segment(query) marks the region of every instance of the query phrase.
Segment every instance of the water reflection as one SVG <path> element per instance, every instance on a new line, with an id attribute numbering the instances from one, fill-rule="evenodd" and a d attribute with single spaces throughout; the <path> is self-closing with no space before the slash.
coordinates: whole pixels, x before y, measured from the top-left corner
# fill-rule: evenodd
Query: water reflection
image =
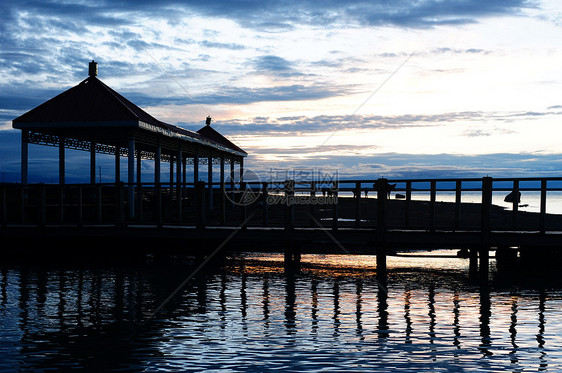
<path id="1" fill-rule="evenodd" d="M 490 327 L 491 307 L 490 292 L 488 286 L 482 286 L 480 289 L 480 332 L 481 340 L 480 349 L 484 355 L 491 355 L 492 353 L 490 350 L 491 344 Z"/>
<path id="2" fill-rule="evenodd" d="M 412 343 L 411 337 L 412 331 L 412 320 L 410 315 L 411 303 L 411 299 L 412 295 L 410 289 L 409 289 L 404 292 L 404 317 L 406 325 L 405 330 L 405 341 L 408 345 Z"/>
<path id="3" fill-rule="evenodd" d="M 356 279 L 356 309 L 355 313 L 356 317 L 356 333 L 362 342 L 364 340 L 362 322 L 362 296 L 363 286 L 362 279 Z"/>
<path id="4" fill-rule="evenodd" d="M 183 280 L 192 268 L 188 265 L 166 266 L 150 265 L 138 267 L 98 268 L 2 267 L 0 284 L 0 320 L 3 326 L 3 337 L 0 341 L 0 370 L 18 370 L 41 371 L 47 368 L 80 367 L 98 371 L 110 369 L 165 371 L 243 368 L 258 361 L 273 369 L 317 371 L 330 366 L 352 371 L 456 367 L 460 370 L 499 367 L 512 371 L 529 369 L 550 370 L 562 363 L 557 331 L 562 327 L 562 290 L 531 289 L 505 291 L 439 276 L 439 272 L 425 273 L 414 272 L 391 278 L 387 292 L 382 290 L 372 277 L 341 274 L 330 276 L 324 268 L 321 275 L 312 271 L 299 273 L 248 266 L 217 269 L 196 277 L 152 319 L 148 320 L 151 314 Z"/>
<path id="5" fill-rule="evenodd" d="M 383 290 L 379 286 L 378 290 L 377 295 L 378 306 L 377 304 L 378 319 L 379 319 L 377 331 L 380 338 L 387 338 L 389 335 L 389 328 L 388 315 L 389 317 L 388 308 L 388 292 Z"/>

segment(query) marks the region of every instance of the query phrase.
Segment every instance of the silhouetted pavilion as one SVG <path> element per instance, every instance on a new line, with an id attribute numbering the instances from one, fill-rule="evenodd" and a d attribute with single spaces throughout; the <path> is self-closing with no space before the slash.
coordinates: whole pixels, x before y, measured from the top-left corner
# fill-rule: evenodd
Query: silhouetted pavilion
<path id="1" fill-rule="evenodd" d="M 96 153 L 110 154 L 115 155 L 115 181 L 120 182 L 120 156 L 128 157 L 128 185 L 135 184 L 135 160 L 136 158 L 137 182 L 141 179 L 141 159 L 155 160 L 154 182 L 158 185 L 161 181 L 161 161 L 170 162 L 170 182 L 173 182 L 174 163 L 176 167 L 175 181 L 178 185 L 186 183 L 186 164 L 193 164 L 194 182 L 199 180 L 199 167 L 200 159 L 204 159 L 208 165 L 208 180 L 212 181 L 212 163 L 221 163 L 221 182 L 224 182 L 224 164 L 229 163 L 232 177 L 235 163 L 240 164 L 240 176 L 243 172 L 243 158 L 247 156 L 246 152 L 234 144 L 210 126 L 211 118 L 207 118 L 206 125 L 197 132 L 190 131 L 158 120 L 112 89 L 97 78 L 97 63 L 93 61 L 89 63 L 89 77 L 80 83 L 13 120 L 13 128 L 22 130 L 21 155 L 21 183 L 28 184 L 28 143 L 59 147 L 59 184 L 65 184 L 65 148 L 90 151 L 90 182 L 95 183 Z M 129 200 L 133 201 L 133 188 L 129 188 Z M 131 206 L 130 214 L 135 211 Z"/>

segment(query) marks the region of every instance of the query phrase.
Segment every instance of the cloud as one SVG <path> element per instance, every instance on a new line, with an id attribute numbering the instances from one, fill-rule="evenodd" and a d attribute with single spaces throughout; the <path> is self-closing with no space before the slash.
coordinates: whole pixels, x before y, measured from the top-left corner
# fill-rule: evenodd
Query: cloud
<path id="1" fill-rule="evenodd" d="M 198 43 L 198 44 L 203 47 L 210 48 L 218 48 L 222 49 L 239 50 L 245 49 L 247 48 L 243 45 L 236 43 L 224 43 L 216 42 L 205 40 L 202 41 Z"/>
<path id="2" fill-rule="evenodd" d="M 77 33 L 86 25 L 105 27 L 125 26 L 141 22 L 148 17 L 152 19 L 163 19 L 173 23 L 178 19 L 198 14 L 206 17 L 230 19 L 247 28 L 273 32 L 290 30 L 297 25 L 308 25 L 316 27 L 355 26 L 393 26 L 419 28 L 425 28 L 439 25 L 476 23 L 481 17 L 512 15 L 521 14 L 523 9 L 536 7 L 535 1 L 519 0 L 500 0 L 496 1 L 480 0 L 452 0 L 445 2 L 438 0 L 400 0 L 388 2 L 365 0 L 355 0 L 343 2 L 335 0 L 291 0 L 282 2 L 273 0 L 247 0 L 242 2 L 226 0 L 209 1 L 199 0 L 187 2 L 176 0 L 163 0 L 156 2 L 144 0 L 101 0 L 91 3 L 79 4 L 50 0 L 27 2 L 4 2 L 0 5 L 6 25 L 23 24 L 32 24 L 40 30 L 50 27 Z M 9 26 L 3 26 L 3 30 L 9 30 Z M 26 19 L 21 19 L 24 13 Z"/>
<path id="3" fill-rule="evenodd" d="M 257 73 L 266 74 L 271 74 L 280 77 L 290 77 L 294 76 L 305 75 L 298 71 L 293 67 L 293 63 L 285 59 L 278 56 L 272 55 L 262 55 L 264 56 L 259 56 L 253 59 L 252 64 L 255 69 Z"/>
<path id="4" fill-rule="evenodd" d="M 140 107 L 147 106 L 170 105 L 170 104 L 183 105 L 196 103 L 205 105 L 248 104 L 259 102 L 284 101 L 315 100 L 331 97 L 336 97 L 346 94 L 348 91 L 346 87 L 342 87 L 322 85 L 314 85 L 308 86 L 297 84 L 292 85 L 257 88 L 245 87 L 220 87 L 212 93 L 197 95 L 194 102 L 190 97 L 186 95 L 163 97 L 150 96 L 142 92 L 137 91 L 125 93 L 120 92 L 126 97 Z M 235 125 L 242 123 L 238 121 L 234 121 Z"/>
<path id="5" fill-rule="evenodd" d="M 466 111 L 434 114 L 372 115 L 320 115 L 311 117 L 305 116 L 297 116 L 273 118 L 267 117 L 256 117 L 249 120 L 228 120 L 216 122 L 225 132 L 234 135 L 291 135 L 308 134 L 324 132 L 335 132 L 349 130 L 385 130 L 424 127 L 472 122 L 511 122 L 515 118 L 519 120 L 533 120 L 543 116 L 561 116 L 561 112 L 550 111 L 540 112 L 500 112 Z M 508 130 L 494 127 L 485 129 L 470 129 L 465 132 L 465 136 L 471 137 L 480 136 L 487 136 L 493 133 L 513 133 Z M 187 125 L 196 125 L 194 124 L 183 123 Z"/>
<path id="6" fill-rule="evenodd" d="M 561 154 L 542 155 L 536 154 L 516 154 L 502 153 L 479 155 L 427 154 L 423 155 L 388 153 L 376 154 L 365 156 L 355 154 L 343 155 L 323 155 L 317 158 L 287 158 L 286 162 L 280 163 L 278 159 L 257 157 L 252 152 L 246 165 L 262 177 L 266 177 L 274 169 L 279 173 L 283 170 L 287 171 L 307 169 L 312 170 L 329 170 L 337 173 L 340 179 L 350 179 L 354 178 L 369 179 L 376 179 L 380 177 L 399 179 L 456 178 L 478 178 L 489 176 L 497 178 L 530 177 L 558 177 L 560 170 L 559 161 Z"/>

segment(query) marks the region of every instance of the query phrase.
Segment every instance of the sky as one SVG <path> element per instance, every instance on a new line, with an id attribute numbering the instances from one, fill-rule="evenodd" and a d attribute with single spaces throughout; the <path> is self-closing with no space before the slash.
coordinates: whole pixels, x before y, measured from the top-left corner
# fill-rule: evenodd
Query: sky
<path id="1" fill-rule="evenodd" d="M 535 1 L 517 0 L 399 0 L 393 1 L 359 0 L 337 1 L 330 0 L 160 1 L 104 0 L 94 1 L 1 1 L 0 13 L 0 171 L 5 182 L 19 179 L 19 132 L 11 129 L 11 120 L 87 78 L 89 60 L 97 61 L 100 79 L 158 119 L 191 130 L 198 130 L 210 114 L 214 127 L 249 153 L 245 166 L 259 174 L 291 172 L 298 170 L 330 170 L 343 178 L 511 177 L 562 176 L 562 4 L 556 0 Z M 30 181 L 57 181 L 56 148 L 30 150 Z M 69 173 L 89 175 L 85 153 L 72 155 L 66 165 Z M 108 176 L 112 160 L 107 160 Z"/>

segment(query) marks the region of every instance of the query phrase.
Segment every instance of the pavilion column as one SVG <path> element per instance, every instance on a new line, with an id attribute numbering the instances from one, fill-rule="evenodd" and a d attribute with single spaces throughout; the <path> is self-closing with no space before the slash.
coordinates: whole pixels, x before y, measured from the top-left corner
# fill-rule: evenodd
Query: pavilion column
<path id="1" fill-rule="evenodd" d="M 136 159 L 137 157 L 136 164 L 136 182 L 139 188 L 141 187 L 142 180 L 141 177 L 142 161 L 141 156 L 141 152 L 142 151 L 138 150 L 136 152 Z"/>
<path id="2" fill-rule="evenodd" d="M 93 184 L 95 183 L 96 169 L 95 171 L 96 163 L 96 144 L 95 142 L 91 142 L 90 147 L 90 183 Z"/>
<path id="3" fill-rule="evenodd" d="M 134 183 L 135 179 L 134 180 L 135 164 L 135 142 L 134 138 L 128 139 L 128 187 L 127 185 L 128 191 L 128 213 L 130 218 L 133 219 L 135 216 Z"/>
<path id="4" fill-rule="evenodd" d="M 142 172 L 141 174 L 142 166 L 141 149 L 136 149 L 136 194 L 137 201 L 136 202 L 136 209 L 137 213 L 136 216 L 139 222 L 142 222 L 143 216 L 142 197 L 143 193 L 142 188 Z"/>
<path id="5" fill-rule="evenodd" d="M 155 164 L 154 173 L 154 184 L 156 203 L 156 215 L 157 225 L 160 227 L 162 224 L 163 217 L 162 212 L 162 201 L 161 178 L 161 161 L 162 151 L 161 153 L 162 148 L 160 142 L 158 142 L 155 152 L 154 160 Z"/>
<path id="6" fill-rule="evenodd" d="M 224 224 L 226 219 L 225 212 L 225 198 L 226 200 L 225 191 L 225 160 L 224 155 L 221 155 L 220 160 L 220 196 L 219 200 L 220 206 L 220 216 L 221 224 Z"/>
<path id="7" fill-rule="evenodd" d="M 244 165 L 243 163 L 244 161 L 242 157 L 240 159 L 240 183 L 242 183 L 243 179 L 244 169 Z"/>
<path id="8" fill-rule="evenodd" d="M 199 181 L 199 156 L 197 152 L 196 152 L 194 156 L 194 162 L 193 160 L 194 166 L 194 183 L 198 183 L 196 182 Z"/>
<path id="9" fill-rule="evenodd" d="M 154 180 L 154 182 L 157 187 L 160 185 L 161 179 L 161 146 L 159 143 L 156 148 L 155 159 Z"/>
<path id="10" fill-rule="evenodd" d="M 28 151 L 29 135 L 29 131 L 22 131 L 21 144 L 21 181 L 22 185 L 26 185 L 28 182 Z"/>
<path id="11" fill-rule="evenodd" d="M 235 175 L 235 162 L 234 158 L 231 158 L 230 161 L 230 183 L 231 197 L 231 201 L 234 201 L 234 195 Z"/>
<path id="12" fill-rule="evenodd" d="M 187 157 L 183 157 L 182 160 L 182 197 L 185 197 L 185 193 L 187 180 Z"/>
<path id="13" fill-rule="evenodd" d="M 65 138 L 61 136 L 60 138 L 59 136 L 59 184 L 64 186 L 65 182 Z"/>
<path id="14" fill-rule="evenodd" d="M 211 154 L 208 158 L 208 205 L 208 209 L 211 210 L 213 209 L 213 184 L 212 186 L 213 180 L 213 159 Z"/>
<path id="15" fill-rule="evenodd" d="M 182 171 L 182 158 L 183 158 L 181 145 L 180 146 L 177 153 L 176 174 L 176 188 L 177 192 L 176 193 L 179 200 L 181 197 L 181 187 L 182 175 L 181 177 Z"/>
<path id="16" fill-rule="evenodd" d="M 170 193 L 174 192 L 173 191 L 174 177 L 174 169 L 173 171 L 174 165 L 174 158 L 173 154 L 170 154 L 170 162 L 169 177 Z"/>
<path id="17" fill-rule="evenodd" d="M 120 181 L 120 149 L 121 149 L 118 145 L 116 146 L 115 147 L 115 183 L 119 183 Z"/>
<path id="18" fill-rule="evenodd" d="M 198 206 L 198 202 L 197 199 L 198 198 L 197 183 L 199 180 L 199 157 L 197 148 L 196 147 L 195 152 L 193 159 L 193 192 L 194 206 Z"/>

